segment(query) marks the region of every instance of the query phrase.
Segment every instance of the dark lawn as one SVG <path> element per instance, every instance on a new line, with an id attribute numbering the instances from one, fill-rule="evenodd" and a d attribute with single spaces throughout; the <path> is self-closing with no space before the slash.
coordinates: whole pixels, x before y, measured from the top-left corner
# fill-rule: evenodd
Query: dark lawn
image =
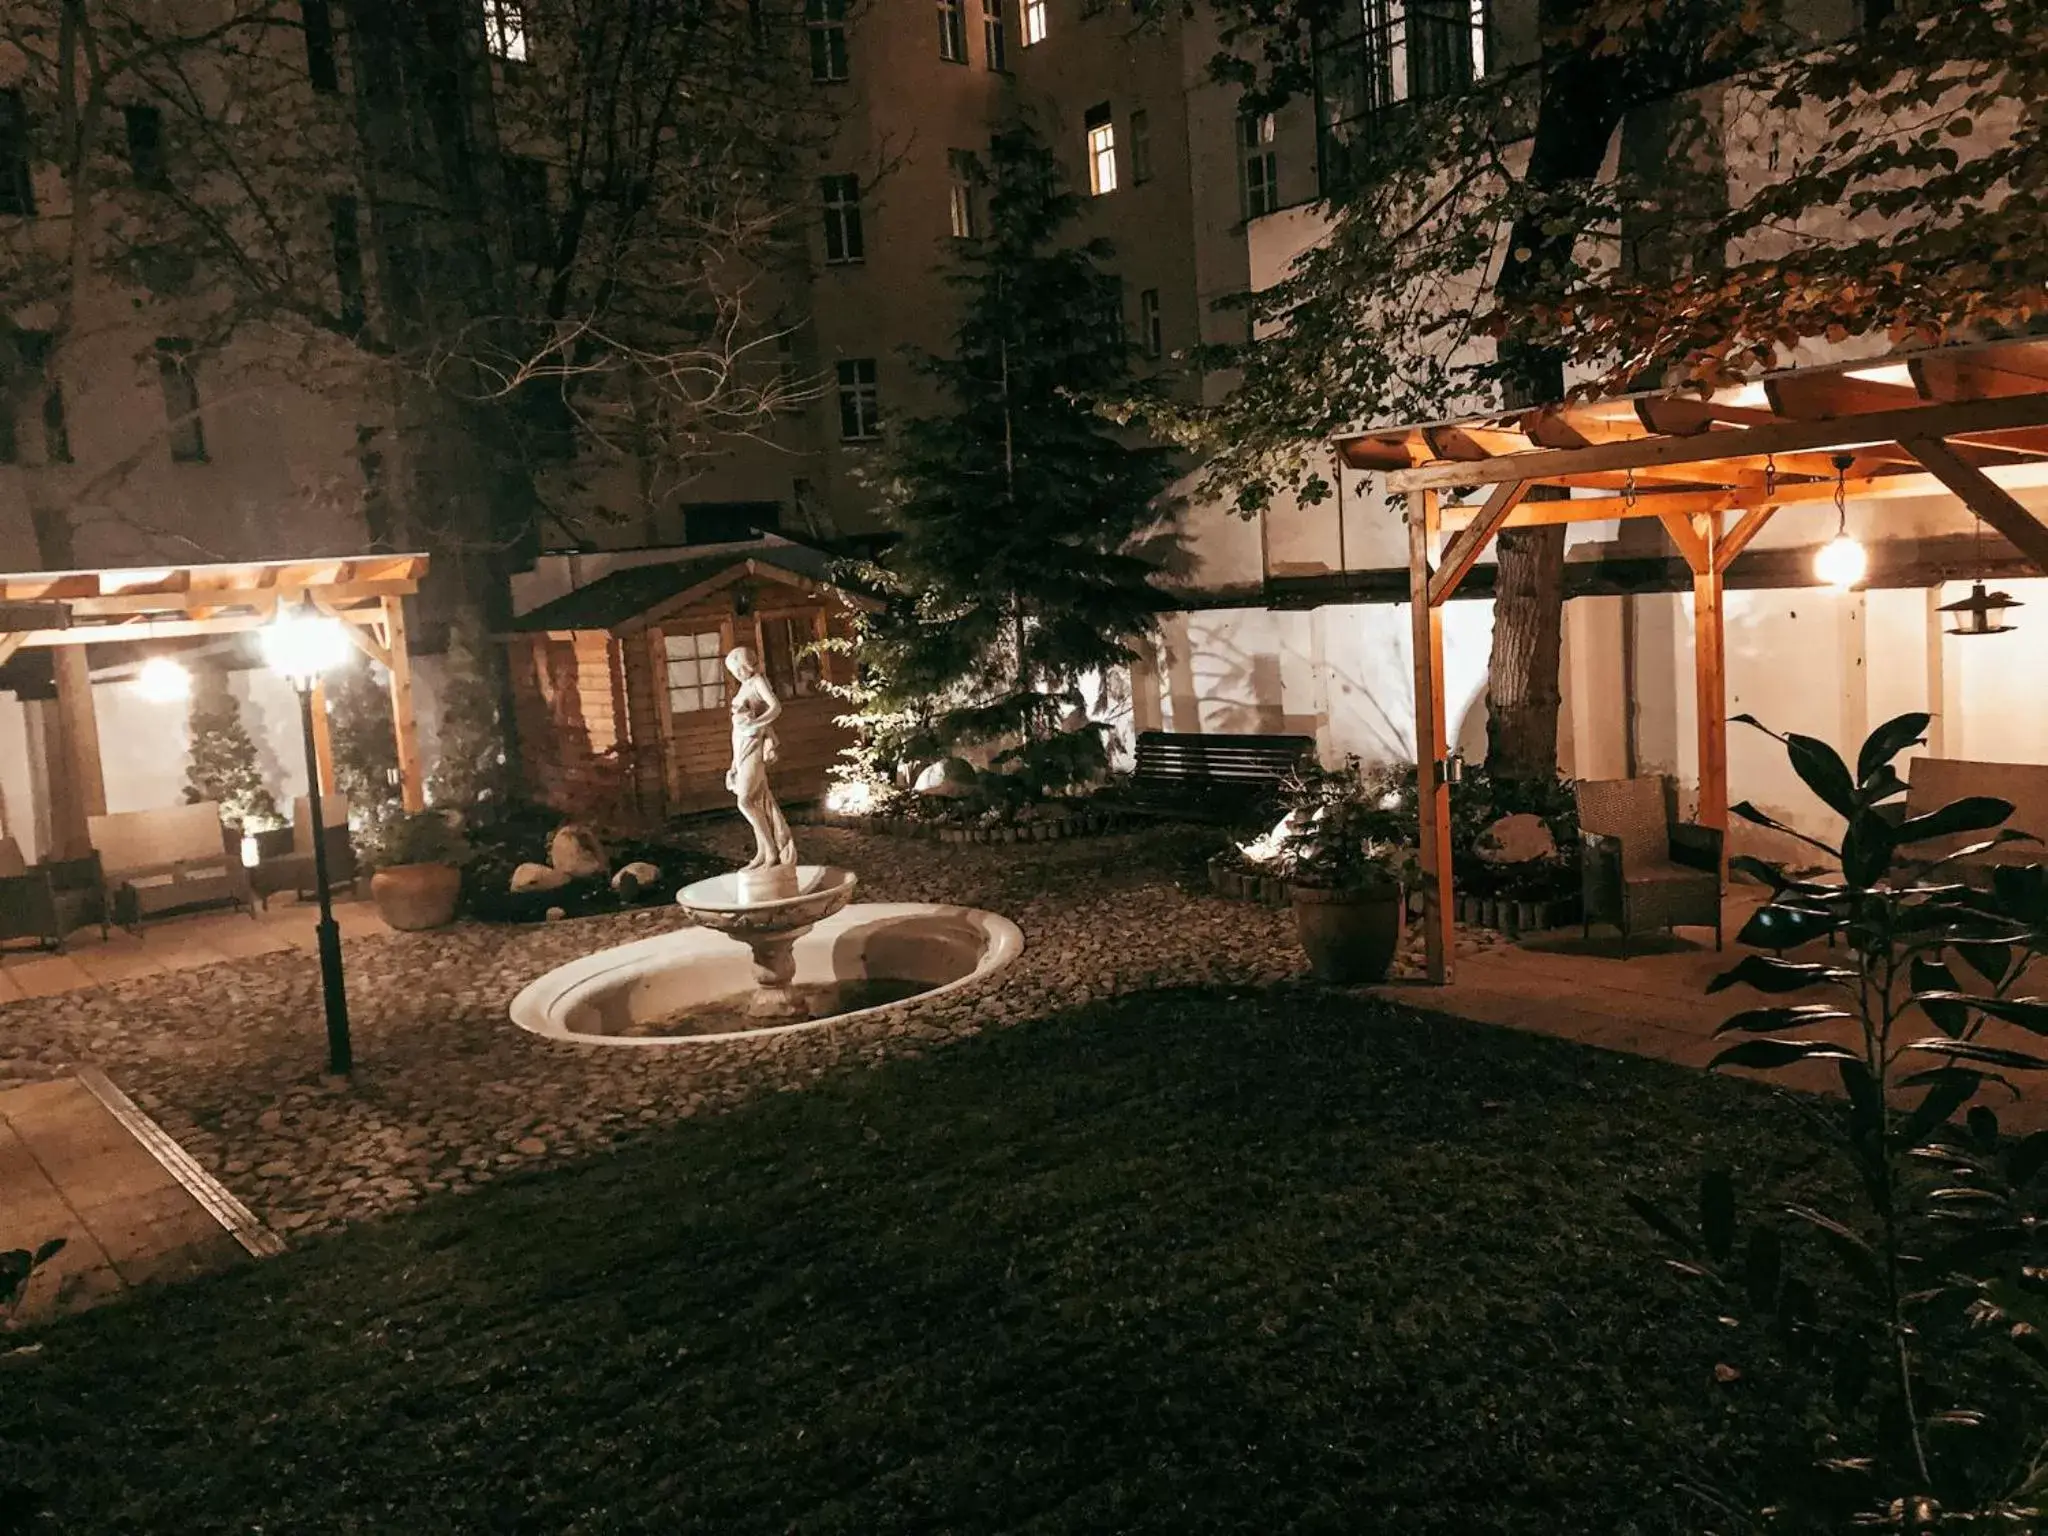
<path id="1" fill-rule="evenodd" d="M 1780 1191 L 1803 1185 L 1817 1153 L 1797 1114 L 1757 1089 L 1616 1056 L 1305 991 L 1160 993 L 1097 1006 L 674 1129 L 612 1155 L 359 1229 L 233 1276 L 147 1295 L 49 1331 L 40 1361 L 0 1365 L 0 1427 L 22 1472 L 52 1494 L 56 1529 L 79 1532 L 1167 1532 L 1623 1533 L 1725 1529 L 1683 1487 L 1741 1488 L 1755 1472 L 1757 1388 L 1712 1380 L 1728 1334 L 1700 1311 L 1622 1206 L 1620 1189 L 1686 1190 L 1710 1159 Z"/>

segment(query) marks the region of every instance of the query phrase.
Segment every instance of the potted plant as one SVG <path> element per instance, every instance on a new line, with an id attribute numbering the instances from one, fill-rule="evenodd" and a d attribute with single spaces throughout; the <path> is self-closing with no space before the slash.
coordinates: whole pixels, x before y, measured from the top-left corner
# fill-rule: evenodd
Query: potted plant
<path id="1" fill-rule="evenodd" d="M 439 927 L 453 920 L 461 889 L 461 867 L 474 853 L 464 836 L 444 812 L 427 811 L 397 816 L 384 828 L 370 890 L 381 917 L 390 927 L 407 932 Z"/>
<path id="2" fill-rule="evenodd" d="M 1317 979 L 1340 985 L 1384 979 L 1397 952 L 1404 925 L 1404 882 L 1410 875 L 1414 859 L 1406 847 L 1370 837 L 1377 809 L 1354 763 L 1336 772 L 1317 771 L 1291 779 L 1283 792 L 1290 812 L 1286 849 L 1291 903 L 1299 939 Z"/>

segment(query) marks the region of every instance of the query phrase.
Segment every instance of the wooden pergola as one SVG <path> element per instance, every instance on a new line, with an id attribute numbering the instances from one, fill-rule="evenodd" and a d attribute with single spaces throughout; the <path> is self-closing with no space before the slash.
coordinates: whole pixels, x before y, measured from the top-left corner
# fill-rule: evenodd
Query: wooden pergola
<path id="1" fill-rule="evenodd" d="M 281 605 L 307 601 L 339 622 L 356 648 L 387 668 L 402 794 L 408 811 L 424 807 L 423 773 L 418 746 L 403 599 L 416 592 L 429 563 L 421 553 L 268 562 L 0 574 L 0 665 L 25 648 L 51 648 L 61 755 L 51 778 L 65 787 L 55 817 L 60 845 L 68 853 L 86 847 L 86 818 L 106 811 L 106 796 L 86 647 L 98 644 L 150 645 L 160 641 L 250 631 L 272 620 Z M 325 700 L 316 687 L 315 736 L 323 793 L 336 787 Z"/>
<path id="2" fill-rule="evenodd" d="M 1694 393 L 1645 394 L 1346 437 L 1335 445 L 1350 467 L 1384 472 L 1387 491 L 1406 495 L 1428 973 L 1436 983 L 1451 979 L 1453 949 L 1442 607 L 1502 529 L 1632 518 L 1657 518 L 1693 573 L 1700 822 L 1725 830 L 1728 819 L 1723 593 L 1728 568 L 1780 507 L 1805 503 L 1953 495 L 2036 568 L 2048 574 L 2048 528 L 2011 493 L 2017 488 L 2048 486 L 2048 341 L 2013 341 L 1784 373 L 1705 399 Z"/>

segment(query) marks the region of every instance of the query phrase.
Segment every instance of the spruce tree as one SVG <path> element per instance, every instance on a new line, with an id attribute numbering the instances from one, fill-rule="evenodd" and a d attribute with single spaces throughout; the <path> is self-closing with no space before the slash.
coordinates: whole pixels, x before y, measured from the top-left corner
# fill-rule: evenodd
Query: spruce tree
<path id="1" fill-rule="evenodd" d="M 900 535 L 877 576 L 891 602 L 863 623 L 859 649 L 865 672 L 855 717 L 869 735 L 902 753 L 930 755 L 984 742 L 1006 745 L 997 763 L 1018 769 L 1026 787 L 1049 792 L 1086 779 L 1107 763 L 1104 729 L 1062 730 L 1072 712 L 1085 707 L 1081 683 L 1129 664 L 1162 605 L 1149 565 L 1130 546 L 1158 518 L 1151 503 L 1172 478 L 1169 451 L 1127 441 L 1090 402 L 1131 393 L 1118 290 L 1102 264 L 1112 255 L 1107 243 L 1069 238 L 1081 201 L 1065 186 L 1055 157 L 1030 129 L 1017 126 L 993 138 L 984 170 L 989 228 L 966 248 L 948 279 L 964 300 L 952 357 L 919 360 L 950 408 L 897 426 L 886 463 L 886 512 Z"/>
<path id="2" fill-rule="evenodd" d="M 506 755 L 499 703 L 487 641 L 480 621 L 467 614 L 452 627 L 444 659 L 436 765 L 427 785 L 430 800 L 435 806 L 467 812 L 501 797 L 506 775 Z"/>
<path id="3" fill-rule="evenodd" d="M 188 803 L 218 802 L 223 821 L 254 831 L 276 827 L 282 823 L 276 803 L 264 781 L 253 742 L 242 721 L 240 705 L 231 690 L 225 669 L 202 668 L 194 678 L 188 714 L 190 763 L 185 794 Z"/>

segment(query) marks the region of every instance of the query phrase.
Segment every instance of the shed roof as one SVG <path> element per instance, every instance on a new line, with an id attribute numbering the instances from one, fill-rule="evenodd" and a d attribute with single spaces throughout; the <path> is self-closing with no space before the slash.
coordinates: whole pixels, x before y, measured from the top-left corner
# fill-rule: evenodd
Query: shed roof
<path id="1" fill-rule="evenodd" d="M 626 567 L 616 570 L 516 617 L 508 628 L 515 633 L 599 630 L 620 635 L 652 625 L 671 612 L 717 589 L 750 577 L 830 593 L 855 606 L 862 601 L 832 582 L 833 555 L 802 545 L 779 542 L 742 553 L 730 550 L 696 559 Z"/>

